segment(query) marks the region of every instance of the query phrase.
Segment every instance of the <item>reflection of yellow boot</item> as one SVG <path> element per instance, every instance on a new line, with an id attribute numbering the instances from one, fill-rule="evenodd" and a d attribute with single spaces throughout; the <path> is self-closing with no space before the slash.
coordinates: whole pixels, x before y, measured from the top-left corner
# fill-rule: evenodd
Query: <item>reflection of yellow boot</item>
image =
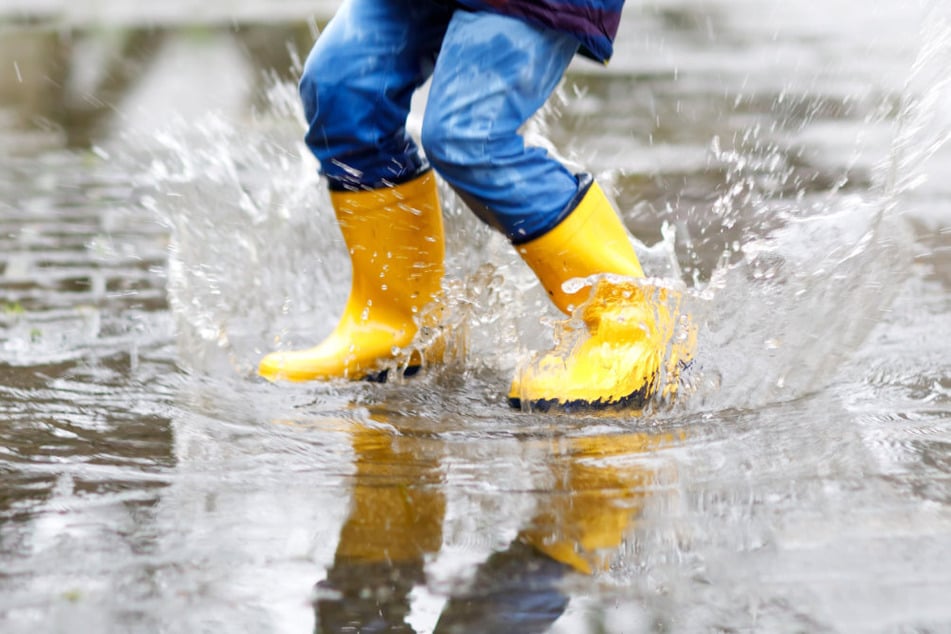
<path id="1" fill-rule="evenodd" d="M 424 557 L 438 551 L 442 543 L 442 528 L 445 511 L 445 496 L 440 484 L 443 476 L 438 459 L 419 451 L 416 443 L 408 442 L 400 446 L 399 438 L 379 429 L 354 426 L 352 433 L 352 442 L 356 469 L 349 517 L 342 528 L 336 554 L 337 560 L 355 563 L 382 563 L 392 566 L 413 562 L 422 562 Z"/>
<path id="2" fill-rule="evenodd" d="M 575 341 L 565 341 L 554 350 L 537 358 L 515 378 L 509 393 L 509 401 L 515 408 L 526 404 L 538 409 L 559 408 L 622 407 L 640 408 L 656 389 L 667 345 L 673 335 L 674 325 L 666 290 L 655 291 L 635 280 L 643 277 L 643 272 L 624 226 L 600 188 L 594 182 L 571 215 L 546 234 L 516 248 L 536 274 L 557 307 L 568 315 L 580 306 L 585 329 Z M 564 283 L 575 278 L 585 278 L 598 274 L 608 274 L 621 277 L 603 278 L 590 287 L 578 289 L 564 288 Z"/>
<path id="3" fill-rule="evenodd" d="M 443 273 L 444 241 L 442 220 L 434 174 L 429 172 L 413 180 L 390 188 L 355 192 L 331 192 L 331 197 L 352 264 L 352 286 L 343 314 L 334 331 L 320 344 L 310 349 L 269 354 L 260 362 L 259 373 L 269 380 L 303 381 L 339 377 L 358 379 L 393 366 L 410 362 L 402 348 L 410 344 L 417 332 L 416 318 L 419 312 L 440 290 Z"/>
<path id="4" fill-rule="evenodd" d="M 653 454 L 657 449 L 673 445 L 684 439 L 680 434 L 651 435 L 635 433 L 630 434 L 575 438 L 569 440 L 562 450 L 552 455 L 549 463 L 555 484 L 550 503 L 540 505 L 540 511 L 519 534 L 519 539 L 555 560 L 565 564 L 582 573 L 600 572 L 606 569 L 647 498 L 653 496 L 667 496 L 676 491 L 676 472 L 661 466 Z"/>
<path id="5" fill-rule="evenodd" d="M 326 579 L 317 584 L 315 605 L 317 621 L 315 632 L 416 632 L 405 622 L 409 615 L 413 588 L 425 582 L 424 562 L 442 547 L 442 529 L 446 506 L 442 483 L 444 476 L 438 455 L 427 451 L 418 440 L 406 439 L 377 427 L 366 427 L 350 422 L 355 471 L 352 476 L 352 493 L 349 514 L 341 529 L 332 566 L 328 569 Z"/>

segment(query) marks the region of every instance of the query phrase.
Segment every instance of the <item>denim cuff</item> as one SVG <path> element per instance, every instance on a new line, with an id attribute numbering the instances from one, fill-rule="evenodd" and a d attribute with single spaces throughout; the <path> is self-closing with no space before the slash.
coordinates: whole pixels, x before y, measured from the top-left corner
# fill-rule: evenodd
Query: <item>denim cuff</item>
<path id="1" fill-rule="evenodd" d="M 331 176 L 325 173 L 324 175 L 328 183 L 328 189 L 332 191 L 368 191 L 396 186 L 413 180 L 432 170 L 429 162 L 424 159 L 419 164 L 392 177 L 380 178 L 369 181 L 361 176 L 347 174 L 340 176 Z"/>
<path id="2" fill-rule="evenodd" d="M 521 235 L 516 239 L 512 239 L 511 243 L 516 246 L 529 242 L 546 234 L 555 228 L 575 210 L 583 199 L 594 182 L 593 176 L 588 173 L 580 173 L 575 175 L 578 182 L 578 189 L 574 195 L 557 215 L 553 216 L 551 223 L 539 230 L 530 234 L 525 235 Z"/>

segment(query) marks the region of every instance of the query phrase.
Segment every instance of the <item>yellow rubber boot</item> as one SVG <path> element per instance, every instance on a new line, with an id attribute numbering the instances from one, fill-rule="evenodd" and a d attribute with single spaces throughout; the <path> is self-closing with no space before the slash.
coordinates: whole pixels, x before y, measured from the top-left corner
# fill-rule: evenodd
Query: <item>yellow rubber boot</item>
<path id="1" fill-rule="evenodd" d="M 322 343 L 305 350 L 270 353 L 260 361 L 259 374 L 269 380 L 304 381 L 340 377 L 359 379 L 411 361 L 403 349 L 411 343 L 419 328 L 415 320 L 420 310 L 439 293 L 444 270 L 444 235 L 435 177 L 431 171 L 411 181 L 393 187 L 359 192 L 330 192 L 339 225 L 349 252 L 352 268 L 351 291 L 338 325 Z"/>
<path id="2" fill-rule="evenodd" d="M 569 316 L 581 306 L 584 332 L 568 332 L 570 340 L 561 341 L 555 349 L 534 359 L 513 382 L 508 396 L 512 407 L 583 409 L 606 407 L 628 407 L 638 409 L 652 396 L 674 329 L 667 291 L 651 289 L 637 282 L 644 274 L 624 226 L 599 186 L 594 182 L 571 214 L 545 235 L 517 247 L 518 252 L 534 271 L 556 306 Z M 611 278 L 601 278 L 596 284 L 578 289 L 564 289 L 564 283 L 575 278 L 585 278 L 599 274 L 612 274 Z"/>

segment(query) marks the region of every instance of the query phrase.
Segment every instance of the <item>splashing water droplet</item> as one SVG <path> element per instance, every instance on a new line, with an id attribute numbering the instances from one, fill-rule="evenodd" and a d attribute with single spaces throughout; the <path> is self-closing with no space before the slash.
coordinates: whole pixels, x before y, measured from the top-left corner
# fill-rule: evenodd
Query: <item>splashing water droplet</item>
<path id="1" fill-rule="evenodd" d="M 561 289 L 568 294 L 575 294 L 583 289 L 592 285 L 592 282 L 590 278 L 571 278 L 563 283 Z"/>

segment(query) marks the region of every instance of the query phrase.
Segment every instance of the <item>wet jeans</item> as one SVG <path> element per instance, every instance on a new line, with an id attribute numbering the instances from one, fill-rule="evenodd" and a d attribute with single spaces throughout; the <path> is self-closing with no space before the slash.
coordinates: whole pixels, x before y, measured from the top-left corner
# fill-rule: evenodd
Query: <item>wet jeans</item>
<path id="1" fill-rule="evenodd" d="M 504 16 L 463 11 L 433 0 L 346 0 L 319 38 L 308 58 L 300 86 L 308 127 L 306 141 L 333 189 L 376 188 L 411 180 L 432 165 L 480 217 L 516 243 L 528 241 L 549 231 L 570 211 L 579 192 L 579 180 L 543 149 L 526 145 L 518 129 L 543 105 L 562 77 L 579 44 L 573 37 Z M 405 128 L 412 95 L 431 75 L 432 81 L 422 127 L 423 156 Z"/>

